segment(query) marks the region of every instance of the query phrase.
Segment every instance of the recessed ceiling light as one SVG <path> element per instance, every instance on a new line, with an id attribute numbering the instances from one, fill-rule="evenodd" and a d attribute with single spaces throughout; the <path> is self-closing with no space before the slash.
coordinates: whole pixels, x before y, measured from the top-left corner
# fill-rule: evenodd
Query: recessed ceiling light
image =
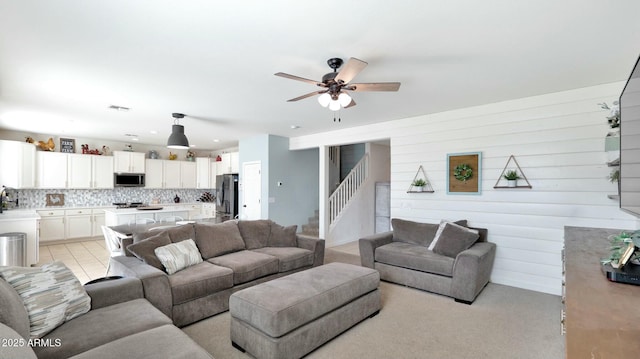
<path id="1" fill-rule="evenodd" d="M 128 107 L 121 106 L 115 105 L 111 105 L 107 108 L 112 109 L 117 111 L 126 112 L 130 110 L 130 108 Z"/>
<path id="2" fill-rule="evenodd" d="M 298 129 L 301 127 L 297 125 L 291 125 L 290 128 L 296 130 L 294 129 Z"/>
<path id="3" fill-rule="evenodd" d="M 150 133 L 154 135 L 158 134 L 159 133 L 155 130 L 151 130 Z"/>
<path id="4" fill-rule="evenodd" d="M 194 144 L 190 144 L 189 147 L 196 147 L 196 145 Z"/>
<path id="5" fill-rule="evenodd" d="M 218 139 L 214 139 L 213 142 L 217 142 L 216 143 L 221 141 Z"/>

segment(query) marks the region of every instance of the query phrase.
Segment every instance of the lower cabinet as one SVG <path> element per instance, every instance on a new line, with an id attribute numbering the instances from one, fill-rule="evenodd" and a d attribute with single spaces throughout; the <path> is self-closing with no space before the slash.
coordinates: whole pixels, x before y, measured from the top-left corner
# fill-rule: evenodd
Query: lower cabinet
<path id="1" fill-rule="evenodd" d="M 102 236 L 101 226 L 105 224 L 105 218 L 104 209 L 88 208 L 80 208 L 82 209 L 50 210 L 38 210 L 37 212 L 40 216 L 39 238 L 40 242 L 55 241 L 70 239 L 90 238 Z"/>
<path id="2" fill-rule="evenodd" d="M 42 211 L 37 211 L 41 218 L 40 221 L 40 231 L 39 238 L 40 242 L 43 242 L 57 240 L 61 240 L 65 239 L 65 221 L 64 210 L 44 210 Z"/>
<path id="3" fill-rule="evenodd" d="M 73 210 L 65 210 L 65 239 L 70 239 L 92 237 L 92 218 L 91 209 L 75 209 Z"/>

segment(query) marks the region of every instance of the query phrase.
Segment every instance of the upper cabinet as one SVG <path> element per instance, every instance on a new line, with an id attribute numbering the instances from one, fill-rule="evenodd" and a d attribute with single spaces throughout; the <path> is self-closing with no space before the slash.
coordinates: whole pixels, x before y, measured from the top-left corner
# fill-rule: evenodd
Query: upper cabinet
<path id="1" fill-rule="evenodd" d="M 4 186 L 18 189 L 23 188 L 31 188 L 35 187 L 36 171 L 36 149 L 34 145 L 29 143 L 16 141 L 0 140 L 0 164 L 2 167 L 0 170 L 0 186 Z"/>
<path id="2" fill-rule="evenodd" d="M 38 151 L 37 153 L 37 188 L 67 188 L 67 182 L 68 166 L 67 162 L 68 154 L 59 152 Z"/>
<path id="3" fill-rule="evenodd" d="M 119 173 L 145 173 L 145 153 L 138 152 L 118 151 L 113 151 L 114 163 L 114 172 Z"/>
<path id="4" fill-rule="evenodd" d="M 202 188 L 204 189 L 209 188 L 213 188 L 210 186 L 211 180 L 210 178 L 211 176 L 210 170 L 211 166 L 211 159 L 207 157 L 197 157 L 196 160 L 196 188 Z"/>
<path id="5" fill-rule="evenodd" d="M 197 167 L 196 162 L 180 161 L 181 188 L 197 188 Z"/>
<path id="6" fill-rule="evenodd" d="M 146 165 L 145 188 L 155 189 L 166 188 L 196 188 L 196 163 L 186 161 L 166 160 L 146 159 Z"/>
<path id="7" fill-rule="evenodd" d="M 227 174 L 232 173 L 239 173 L 239 152 L 231 152 L 229 153 L 224 153 L 220 155 L 222 161 L 217 161 L 217 175 Z"/>
<path id="8" fill-rule="evenodd" d="M 99 188 L 113 188 L 113 156 L 107 156 L 74 154 L 40 151 L 37 155 L 38 180 L 37 183 L 37 188 L 76 188 L 80 189 Z"/>

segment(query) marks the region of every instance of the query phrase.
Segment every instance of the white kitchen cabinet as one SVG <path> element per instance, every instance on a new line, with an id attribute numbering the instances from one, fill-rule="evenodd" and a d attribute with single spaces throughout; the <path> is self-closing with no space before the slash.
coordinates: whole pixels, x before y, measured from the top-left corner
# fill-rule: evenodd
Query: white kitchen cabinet
<path id="1" fill-rule="evenodd" d="M 90 155 L 78 154 L 67 154 L 68 158 L 67 161 L 67 188 L 75 188 L 84 189 L 92 187 L 92 160 Z"/>
<path id="2" fill-rule="evenodd" d="M 37 174 L 37 188 L 67 188 L 67 177 L 68 167 L 67 163 L 68 155 L 67 153 L 43 151 L 38 151 L 36 156 L 38 169 Z"/>
<path id="3" fill-rule="evenodd" d="M 65 214 L 64 210 L 40 210 L 36 212 L 40 215 L 39 238 L 40 242 L 42 242 L 65 239 Z"/>
<path id="4" fill-rule="evenodd" d="M 197 166 L 195 162 L 181 161 L 180 164 L 180 173 L 181 181 L 180 179 L 181 188 L 189 188 L 191 189 L 196 188 L 197 182 Z"/>
<path id="5" fill-rule="evenodd" d="M 163 188 L 164 179 L 163 176 L 163 160 L 153 159 L 147 159 L 146 162 L 145 188 L 156 189 Z"/>
<path id="6" fill-rule="evenodd" d="M 185 205 L 185 208 L 188 210 L 187 217 L 183 217 L 185 220 L 190 219 L 196 217 L 196 218 L 202 215 L 203 213 L 203 205 L 201 204 L 191 204 L 189 205 Z"/>
<path id="7" fill-rule="evenodd" d="M 39 217 L 37 216 L 35 211 L 27 210 L 12 210 L 4 213 L 0 217 L 0 231 L 7 233 L 17 232 L 26 234 L 26 266 L 36 265 L 39 260 L 39 251 L 38 228 Z"/>
<path id="8" fill-rule="evenodd" d="M 216 187 L 217 179 L 216 181 L 217 171 L 218 162 L 214 161 L 213 160 L 210 164 L 210 180 L 209 182 L 210 186 L 209 188 L 215 189 Z"/>
<path id="9" fill-rule="evenodd" d="M 203 203 L 202 208 L 202 214 L 204 218 L 215 218 L 216 216 L 216 204 L 214 203 Z"/>
<path id="10" fill-rule="evenodd" d="M 210 158 L 206 157 L 197 157 L 196 160 L 196 187 L 194 188 L 203 189 L 211 188 L 211 165 L 212 163 Z"/>
<path id="11" fill-rule="evenodd" d="M 186 210 L 179 210 L 175 209 L 177 210 L 173 212 L 162 212 L 156 213 L 154 218 L 157 222 L 161 222 L 163 219 L 171 217 L 179 217 L 183 219 L 184 220 L 188 220 L 189 218 L 189 212 Z"/>
<path id="12" fill-rule="evenodd" d="M 136 152 L 120 151 L 113 151 L 114 165 L 114 172 L 119 173 L 145 173 L 145 153 Z"/>
<path id="13" fill-rule="evenodd" d="M 96 237 L 103 236 L 102 230 L 101 226 L 105 225 L 105 214 L 104 209 L 93 209 L 91 210 L 92 218 L 92 228 L 91 235 L 92 237 Z"/>
<path id="14" fill-rule="evenodd" d="M 112 156 L 91 156 L 92 160 L 92 188 L 99 188 L 103 189 L 108 188 L 114 188 L 114 164 Z"/>
<path id="15" fill-rule="evenodd" d="M 231 152 L 229 153 L 225 153 L 218 155 L 221 157 L 221 161 L 217 161 L 217 175 L 227 174 L 234 173 L 239 173 L 239 152 Z"/>
<path id="16" fill-rule="evenodd" d="M 36 149 L 34 145 L 29 143 L 16 141 L 0 140 L 0 164 L 2 167 L 0 170 L 0 185 L 4 185 L 8 187 L 19 189 L 24 188 L 34 188 L 36 176 Z"/>
<path id="17" fill-rule="evenodd" d="M 92 210 L 86 208 L 84 209 L 79 209 L 65 210 L 65 239 L 84 238 L 92 237 Z"/>
<path id="18" fill-rule="evenodd" d="M 164 160 L 163 163 L 164 167 L 163 168 L 164 188 L 181 188 L 181 163 L 178 161 Z"/>

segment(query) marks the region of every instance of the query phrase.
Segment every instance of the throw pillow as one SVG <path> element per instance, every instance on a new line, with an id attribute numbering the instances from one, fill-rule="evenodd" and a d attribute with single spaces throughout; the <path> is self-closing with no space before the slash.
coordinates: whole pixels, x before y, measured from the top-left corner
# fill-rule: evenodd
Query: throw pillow
<path id="1" fill-rule="evenodd" d="M 65 322 L 88 312 L 91 308 L 91 299 L 80 282 L 70 270 L 60 261 L 56 261 L 36 268 L 24 267 L 0 267 L 0 274 L 16 291 L 22 299 L 28 314 L 30 325 L 30 338 L 40 338 Z"/>
<path id="2" fill-rule="evenodd" d="M 271 229 L 271 225 L 272 221 L 268 220 L 242 220 L 238 222 L 238 227 L 242 237 L 246 245 L 246 249 L 253 249 L 262 248 L 267 246 Z"/>
<path id="3" fill-rule="evenodd" d="M 193 224 L 187 224 L 183 225 L 180 225 L 173 228 L 166 229 L 173 244 L 174 243 L 179 242 L 184 240 L 191 239 L 195 238 L 195 232 Z"/>
<path id="4" fill-rule="evenodd" d="M 454 224 L 455 223 L 446 223 L 441 235 L 433 250 L 434 253 L 440 254 L 449 257 L 454 258 L 461 252 L 469 248 L 476 242 L 479 237 L 478 231 Z"/>
<path id="5" fill-rule="evenodd" d="M 203 258 L 206 259 L 233 252 L 245 249 L 245 244 L 235 221 L 228 221 L 218 224 L 213 224 L 195 223 L 195 242 L 201 253 Z"/>
<path id="6" fill-rule="evenodd" d="M 422 223 L 395 218 L 392 219 L 393 237 L 393 241 L 397 241 L 419 245 L 428 246 L 434 237 L 438 227 L 436 224 L 426 223 Z"/>
<path id="7" fill-rule="evenodd" d="M 297 247 L 297 238 L 296 234 L 297 230 L 297 225 L 285 227 L 274 222 L 271 222 L 271 229 L 268 244 L 269 247 Z"/>
<path id="8" fill-rule="evenodd" d="M 467 220 L 460 220 L 453 222 L 452 222 L 445 220 L 441 220 L 441 221 L 435 235 L 433 239 L 429 245 L 428 249 L 433 251 L 433 249 L 438 241 L 447 222 L 448 223 L 452 223 L 465 227 L 467 227 Z"/>
<path id="9" fill-rule="evenodd" d="M 154 251 L 159 260 L 166 269 L 167 273 L 170 275 L 191 266 L 202 262 L 203 260 L 195 243 L 191 238 L 186 240 L 156 248 Z"/>
<path id="10" fill-rule="evenodd" d="M 145 263 L 161 270 L 165 271 L 164 267 L 155 254 L 155 248 L 167 245 L 171 243 L 169 236 L 167 231 L 162 231 L 152 236 L 133 244 L 127 246 L 127 249 L 135 256 L 140 259 Z"/>

